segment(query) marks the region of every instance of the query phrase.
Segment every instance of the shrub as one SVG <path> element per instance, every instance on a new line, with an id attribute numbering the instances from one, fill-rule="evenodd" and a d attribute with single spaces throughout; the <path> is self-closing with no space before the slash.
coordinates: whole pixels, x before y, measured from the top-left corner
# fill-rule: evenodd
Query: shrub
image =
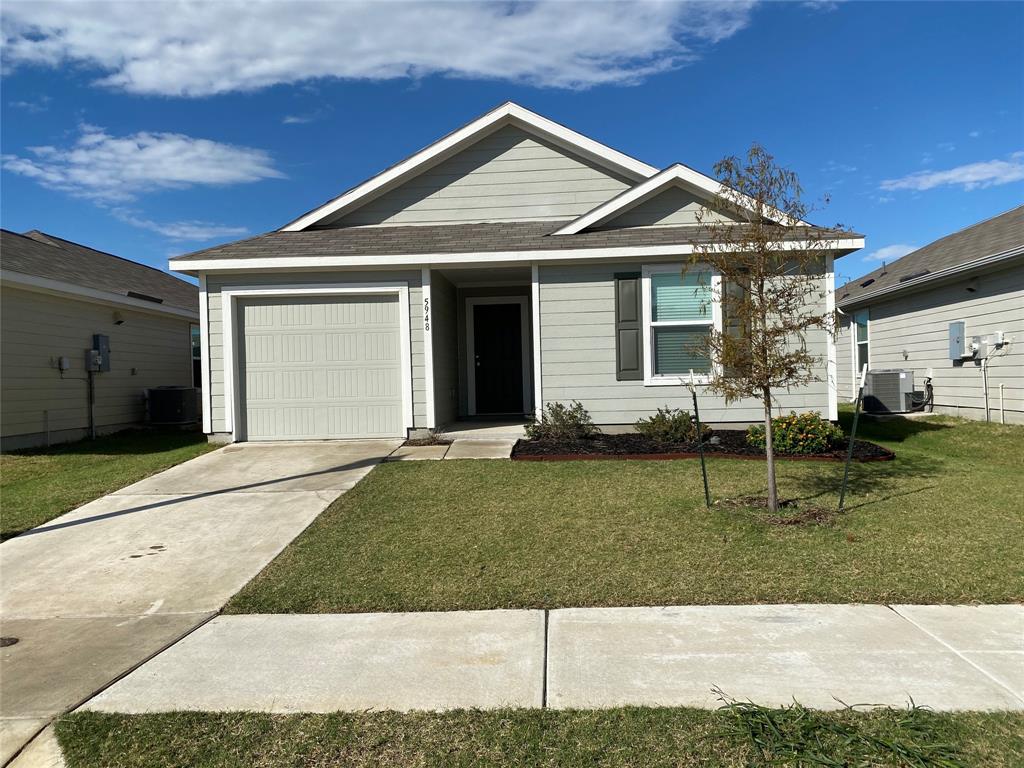
<path id="1" fill-rule="evenodd" d="M 789 415 L 773 419 L 773 444 L 776 452 L 788 454 L 816 454 L 825 452 L 844 439 L 844 433 L 840 428 L 814 412 L 798 414 L 792 411 Z M 765 449 L 765 431 L 763 425 L 754 425 L 748 428 L 746 440 L 750 446 Z"/>
<path id="2" fill-rule="evenodd" d="M 576 440 L 593 437 L 599 432 L 586 409 L 576 400 L 569 405 L 558 402 L 549 403 L 542 411 L 540 421 L 535 421 L 524 428 L 529 439 Z"/>
<path id="3" fill-rule="evenodd" d="M 635 423 L 635 428 L 637 432 L 657 442 L 664 443 L 675 443 L 694 442 L 698 439 L 696 422 L 689 412 L 679 409 L 666 408 L 658 408 L 656 413 L 650 417 L 638 419 Z M 707 426 L 703 426 L 703 437 L 707 437 L 711 431 Z"/>

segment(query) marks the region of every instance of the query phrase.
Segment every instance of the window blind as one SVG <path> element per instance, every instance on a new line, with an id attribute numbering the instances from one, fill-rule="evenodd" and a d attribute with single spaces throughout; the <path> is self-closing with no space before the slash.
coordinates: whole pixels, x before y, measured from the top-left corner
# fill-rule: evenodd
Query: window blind
<path id="1" fill-rule="evenodd" d="M 707 374 L 711 369 L 710 360 L 706 352 L 700 348 L 709 335 L 705 326 L 662 326 L 653 328 L 654 371 L 656 375 L 679 375 L 688 374 L 691 369 L 696 373 Z"/>
<path id="2" fill-rule="evenodd" d="M 678 272 L 665 272 L 653 274 L 651 278 L 652 306 L 652 320 L 656 322 L 661 321 L 712 321 L 711 308 L 712 293 L 710 272 L 689 270 L 684 276 Z"/>

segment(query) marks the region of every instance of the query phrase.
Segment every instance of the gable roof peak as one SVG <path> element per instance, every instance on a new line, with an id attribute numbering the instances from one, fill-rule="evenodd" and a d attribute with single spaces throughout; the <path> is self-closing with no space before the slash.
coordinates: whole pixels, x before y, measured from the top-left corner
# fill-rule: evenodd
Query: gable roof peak
<path id="1" fill-rule="evenodd" d="M 656 174 L 658 169 L 582 134 L 511 101 L 507 101 L 434 142 L 423 149 L 282 227 L 279 231 L 301 231 L 324 221 L 342 216 L 446 159 L 505 125 L 513 124 L 554 144 L 634 181 L 640 181 Z"/>
<path id="2" fill-rule="evenodd" d="M 712 202 L 722 198 L 723 183 L 681 163 L 676 162 L 603 203 L 552 233 L 554 235 L 571 235 L 606 222 L 629 209 L 650 199 L 671 185 L 679 185 Z M 811 226 L 808 222 L 791 220 L 784 212 L 767 209 L 768 218 L 788 226 Z M 746 209 L 748 213 L 757 210 L 756 202 L 737 192 L 732 204 Z"/>

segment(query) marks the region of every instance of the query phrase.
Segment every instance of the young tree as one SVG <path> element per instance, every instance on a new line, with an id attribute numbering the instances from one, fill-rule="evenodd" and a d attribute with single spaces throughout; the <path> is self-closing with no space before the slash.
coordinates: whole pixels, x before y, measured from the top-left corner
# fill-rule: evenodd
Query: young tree
<path id="1" fill-rule="evenodd" d="M 805 223 L 813 209 L 801 200 L 802 190 L 796 173 L 780 167 L 762 147 L 754 143 L 744 158 L 730 156 L 715 164 L 715 173 L 721 184 L 719 210 L 703 209 L 697 214 L 699 234 L 691 262 L 707 264 L 722 277 L 715 299 L 721 303 L 723 330 L 712 330 L 704 348 L 713 362 L 709 388 L 729 403 L 744 398 L 756 398 L 763 405 L 767 466 L 768 507 L 774 514 L 779 509 L 773 445 L 772 410 L 775 393 L 818 381 L 823 357 L 808 347 L 808 335 L 817 329 L 831 336 L 835 331 L 835 313 L 826 311 L 825 263 L 835 246 L 833 242 L 847 232 L 840 227 L 823 229 Z"/>

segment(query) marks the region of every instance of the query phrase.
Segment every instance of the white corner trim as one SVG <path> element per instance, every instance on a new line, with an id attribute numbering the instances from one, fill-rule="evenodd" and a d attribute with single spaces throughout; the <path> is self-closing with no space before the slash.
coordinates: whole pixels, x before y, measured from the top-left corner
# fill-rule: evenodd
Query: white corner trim
<path id="1" fill-rule="evenodd" d="M 505 296 L 467 297 L 465 301 L 467 394 L 469 416 L 478 416 L 476 400 L 475 349 L 475 325 L 473 308 L 478 305 L 486 305 L 517 304 L 520 309 L 522 383 L 522 403 L 521 412 L 526 414 L 530 396 L 530 374 L 529 370 L 530 352 L 527 346 L 529 323 L 527 316 L 527 297 L 520 295 Z"/>
<path id="2" fill-rule="evenodd" d="M 210 365 L 209 316 L 209 308 L 206 275 L 200 273 L 199 278 L 200 329 L 201 357 L 202 418 L 202 429 L 205 434 L 212 434 L 212 401 Z"/>
<path id="3" fill-rule="evenodd" d="M 711 270 L 712 311 L 711 324 L 717 331 L 722 331 L 722 315 L 720 298 L 722 285 L 722 277 L 707 264 L 684 265 L 680 264 L 666 264 L 650 265 L 644 264 L 641 270 L 642 340 L 644 363 L 644 376 L 643 383 L 644 387 L 665 386 L 681 386 L 689 382 L 689 375 L 656 375 L 654 371 L 653 348 L 652 340 L 653 336 L 651 278 L 652 274 L 682 272 L 683 268 L 697 270 Z M 706 325 L 710 323 L 699 321 L 690 322 L 672 322 L 664 324 L 669 326 L 696 325 Z M 709 375 L 695 375 L 694 384 L 705 385 L 711 381 Z"/>
<path id="4" fill-rule="evenodd" d="M 431 286 L 431 268 L 424 267 L 421 271 L 422 311 L 421 319 L 424 339 L 424 365 L 427 429 L 436 429 L 434 369 L 432 334 L 432 324 L 433 310 Z"/>
<path id="5" fill-rule="evenodd" d="M 540 293 L 539 265 L 533 264 L 531 268 L 531 300 L 533 369 L 534 395 L 534 409 L 535 417 L 539 421 L 543 413 L 543 380 L 542 357 L 541 318 Z"/>
<path id="6" fill-rule="evenodd" d="M 6 270 L 0 270 L 0 283 L 25 290 L 71 297 L 80 300 L 96 303 L 113 304 L 149 313 L 172 316 L 195 321 L 199 319 L 199 314 L 195 311 L 134 298 L 123 294 L 105 291 L 58 280 Z"/>
<path id="7" fill-rule="evenodd" d="M 227 272 L 263 270 L 278 271 L 342 267 L 396 267 L 461 264 L 486 264 L 560 262 L 613 259 L 634 259 L 681 256 L 688 256 L 696 250 L 692 244 L 671 244 L 670 245 L 556 249 L 488 252 L 404 254 L 369 256 L 341 256 L 233 258 L 171 261 L 170 268 L 184 272 L 210 271 Z M 812 245 L 816 248 L 854 251 L 864 247 L 864 238 L 845 238 Z M 774 250 L 783 251 L 804 249 L 810 245 L 807 241 L 793 240 L 771 244 Z M 721 246 L 722 252 L 736 249 Z"/>
<path id="8" fill-rule="evenodd" d="M 718 181 L 695 170 L 681 164 L 674 164 L 603 203 L 552 233 L 554 235 L 566 235 L 578 233 L 590 227 L 597 226 L 650 199 L 669 187 L 677 186 L 697 194 L 706 199 L 721 198 L 722 184 Z M 789 219 L 782 212 L 772 209 L 767 209 L 772 219 L 782 221 Z M 748 211 L 754 211 L 756 207 L 753 201 L 743 196 L 740 201 Z M 793 221 L 788 225 L 809 226 L 803 221 Z"/>
<path id="9" fill-rule="evenodd" d="M 535 134 L 539 134 L 559 145 L 637 179 L 657 174 L 657 169 L 511 102 L 507 102 L 339 196 L 282 227 L 279 231 L 301 231 L 332 215 L 340 215 L 355 208 L 366 198 L 394 187 L 423 169 L 451 155 L 485 135 L 506 125 L 513 124 Z"/>
<path id="10" fill-rule="evenodd" d="M 404 281 L 377 283 L 275 285 L 271 286 L 231 286 L 221 288 L 222 306 L 222 325 L 224 357 L 224 387 L 225 431 L 231 432 L 233 441 L 239 440 L 239 427 L 241 420 L 241 400 L 236 397 L 238 368 L 234 347 L 236 333 L 237 299 L 308 296 L 375 295 L 397 294 L 399 302 L 400 322 L 400 350 L 402 375 L 403 423 L 406 430 L 413 427 L 413 418 L 411 333 L 408 283 Z"/>
<path id="11" fill-rule="evenodd" d="M 828 334 L 827 343 L 827 357 L 826 374 L 828 390 L 828 419 L 834 421 L 838 419 L 838 398 L 837 337 L 839 330 L 838 323 L 836 323 L 832 333 Z M 826 288 L 826 311 L 832 320 L 836 320 L 834 257 L 831 253 L 826 256 L 826 272 L 825 276 Z"/>

